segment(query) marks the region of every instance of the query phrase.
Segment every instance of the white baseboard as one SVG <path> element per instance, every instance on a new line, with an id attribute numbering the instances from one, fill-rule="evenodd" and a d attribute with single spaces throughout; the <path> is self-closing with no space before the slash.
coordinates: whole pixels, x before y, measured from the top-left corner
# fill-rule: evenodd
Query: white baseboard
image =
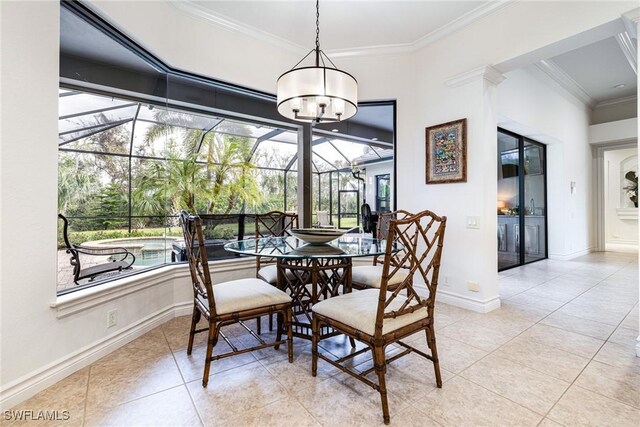
<path id="1" fill-rule="evenodd" d="M 75 372 L 89 365 L 138 337 L 175 317 L 191 314 L 193 305 L 192 300 L 166 307 L 111 335 L 97 341 L 55 361 L 6 385 L 0 392 L 0 410 L 8 409 L 24 401 Z"/>
<path id="2" fill-rule="evenodd" d="M 605 243 L 605 250 L 608 251 L 613 252 L 634 253 L 638 253 L 638 242 L 626 243 L 615 242 Z"/>
<path id="3" fill-rule="evenodd" d="M 445 291 L 438 290 L 436 299 L 441 302 L 480 313 L 487 313 L 499 308 L 501 307 L 500 297 L 498 296 L 485 300 L 481 300 Z"/>
<path id="4" fill-rule="evenodd" d="M 590 253 L 595 251 L 595 247 L 590 247 L 588 248 L 583 250 L 577 251 L 567 254 L 549 254 L 548 258 L 554 260 L 559 260 L 563 261 L 570 260 L 577 257 L 589 254 Z"/>

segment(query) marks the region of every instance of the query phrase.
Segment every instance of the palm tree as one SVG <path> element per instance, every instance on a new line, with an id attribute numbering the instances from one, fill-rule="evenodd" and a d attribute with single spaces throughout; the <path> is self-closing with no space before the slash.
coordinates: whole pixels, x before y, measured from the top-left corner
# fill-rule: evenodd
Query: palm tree
<path id="1" fill-rule="evenodd" d="M 150 127 L 145 136 L 145 146 L 154 147 L 157 138 L 168 135 L 167 145 L 167 161 L 155 162 L 141 168 L 136 177 L 135 188 L 132 195 L 136 210 L 144 215 L 156 215 L 166 212 L 166 207 L 170 206 L 174 214 L 183 209 L 193 212 L 202 211 L 206 213 L 230 213 L 243 204 L 256 205 L 262 197 L 253 172 L 253 166 L 246 160 L 251 148 L 252 141 L 248 138 L 218 134 L 213 132 L 203 135 L 203 131 L 189 127 L 188 123 L 182 123 L 190 116 L 180 115 L 180 140 L 170 137 L 176 135 L 174 126 L 165 124 L 173 120 L 167 120 L 167 112 L 159 112 L 164 117 L 156 117 L 160 124 Z M 200 152 L 196 151 L 200 145 Z"/>

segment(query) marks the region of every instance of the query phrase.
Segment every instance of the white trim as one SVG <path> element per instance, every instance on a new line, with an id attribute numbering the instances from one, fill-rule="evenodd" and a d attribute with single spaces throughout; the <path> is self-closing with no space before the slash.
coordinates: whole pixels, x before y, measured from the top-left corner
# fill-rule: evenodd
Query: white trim
<path id="1" fill-rule="evenodd" d="M 593 109 L 596 110 L 604 109 L 614 107 L 623 104 L 631 103 L 635 104 L 637 101 L 637 95 L 630 95 L 632 96 L 623 97 L 599 102 L 595 105 Z"/>
<path id="2" fill-rule="evenodd" d="M 631 11 L 626 13 L 621 16 L 622 20 L 627 32 L 631 38 L 637 39 L 637 27 L 640 22 L 640 8 L 636 8 Z"/>
<path id="3" fill-rule="evenodd" d="M 501 83 L 506 77 L 491 65 L 485 65 L 453 77 L 445 81 L 446 86 L 454 88 L 464 85 L 482 78 L 492 84 L 497 85 Z"/>
<path id="4" fill-rule="evenodd" d="M 604 153 L 608 151 L 627 148 L 637 148 L 638 144 L 636 139 L 631 139 L 610 143 L 606 141 L 599 144 L 594 144 L 593 156 L 593 166 L 595 169 L 593 176 L 595 191 L 594 197 L 595 213 L 594 223 L 595 233 L 595 251 L 606 251 L 605 224 L 605 204 L 604 195 L 605 191 L 604 184 Z"/>
<path id="5" fill-rule="evenodd" d="M 617 34 L 615 38 L 621 50 L 628 62 L 634 73 L 637 75 L 637 51 L 629 35 L 625 30 L 625 32 Z"/>
<path id="6" fill-rule="evenodd" d="M 500 297 L 496 296 L 485 300 L 481 300 L 442 290 L 438 290 L 437 293 L 436 299 L 441 302 L 480 313 L 488 313 L 501 307 Z"/>
<path id="7" fill-rule="evenodd" d="M 138 292 L 152 286 L 159 286 L 169 281 L 180 278 L 187 278 L 190 274 L 187 264 L 175 264 L 124 278 L 90 288 L 57 297 L 55 301 L 50 303 L 50 307 L 56 310 L 56 317 L 60 319 L 132 293 Z M 214 273 L 222 273 L 255 266 L 255 261 L 252 257 L 244 259 L 238 259 L 211 261 L 209 266 L 215 266 Z"/>
<path id="8" fill-rule="evenodd" d="M 101 339 L 34 371 L 19 378 L 5 385 L 0 392 L 0 406 L 3 410 L 14 406 L 79 370 L 89 365 L 138 337 L 175 317 L 182 315 L 186 312 L 190 313 L 192 302 L 188 301 L 168 306 L 109 336 Z"/>
<path id="9" fill-rule="evenodd" d="M 415 52 L 449 35 L 466 27 L 492 13 L 512 3 L 515 0 L 496 0 L 484 3 L 463 15 L 427 34 L 412 42 L 396 44 L 365 46 L 354 48 L 336 49 L 324 51 L 327 55 L 334 58 L 341 57 L 384 55 L 398 54 Z M 305 55 L 310 49 L 268 32 L 215 12 L 189 0 L 170 0 L 169 3 L 181 11 L 210 22 L 227 30 L 236 32 L 246 35 L 296 54 Z"/>
<path id="10" fill-rule="evenodd" d="M 592 108 L 596 105 L 596 101 L 572 78 L 560 67 L 551 59 L 544 59 L 534 65 L 550 77 L 563 88 L 573 95 L 586 105 Z"/>
<path id="11" fill-rule="evenodd" d="M 589 248 L 577 251 L 572 252 L 567 254 L 549 254 L 548 258 L 554 260 L 560 260 L 564 261 L 573 259 L 574 258 L 586 255 L 595 251 L 595 247 L 589 247 Z"/>
<path id="12" fill-rule="evenodd" d="M 283 49 L 301 55 L 303 55 L 312 50 L 270 33 L 215 12 L 189 0 L 168 0 L 170 4 L 181 11 L 214 24 L 227 30 L 243 34 L 270 44 Z"/>
<path id="13" fill-rule="evenodd" d="M 618 217 L 622 220 L 633 220 L 637 221 L 638 219 L 638 208 L 632 207 L 627 207 L 623 208 L 616 208 L 616 210 Z"/>
<path id="14" fill-rule="evenodd" d="M 613 240 L 605 244 L 605 251 L 617 252 L 634 253 L 638 253 L 638 241 L 627 241 L 627 243 L 624 241 Z"/>
<path id="15" fill-rule="evenodd" d="M 636 352 L 636 356 L 639 357 L 640 357 L 640 335 L 637 339 L 636 348 L 635 346 Z"/>

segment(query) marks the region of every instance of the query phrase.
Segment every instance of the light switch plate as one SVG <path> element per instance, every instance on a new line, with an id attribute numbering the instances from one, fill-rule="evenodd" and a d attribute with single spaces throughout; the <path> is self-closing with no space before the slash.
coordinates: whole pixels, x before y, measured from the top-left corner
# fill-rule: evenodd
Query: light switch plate
<path id="1" fill-rule="evenodd" d="M 480 217 L 476 216 L 467 216 L 466 221 L 466 228 L 473 229 L 479 229 L 480 227 Z"/>

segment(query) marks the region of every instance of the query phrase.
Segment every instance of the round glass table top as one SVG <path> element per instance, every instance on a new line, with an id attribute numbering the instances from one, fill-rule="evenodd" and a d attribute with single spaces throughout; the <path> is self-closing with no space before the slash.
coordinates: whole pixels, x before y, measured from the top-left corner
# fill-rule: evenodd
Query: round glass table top
<path id="1" fill-rule="evenodd" d="M 224 249 L 231 252 L 249 255 L 276 258 L 347 258 L 380 255 L 385 253 L 387 244 L 386 240 L 378 240 L 366 235 L 358 234 L 346 234 L 326 244 L 308 244 L 303 241 L 291 236 L 285 237 L 270 237 L 242 240 L 225 244 Z M 400 251 L 404 248 L 402 244 L 392 243 L 392 253 Z"/>

